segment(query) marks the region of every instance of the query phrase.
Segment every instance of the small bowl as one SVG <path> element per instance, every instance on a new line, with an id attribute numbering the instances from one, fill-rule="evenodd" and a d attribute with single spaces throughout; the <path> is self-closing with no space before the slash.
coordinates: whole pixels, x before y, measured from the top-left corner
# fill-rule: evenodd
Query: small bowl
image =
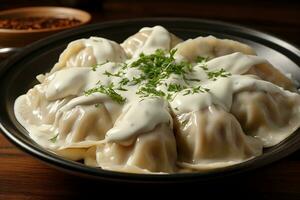
<path id="1" fill-rule="evenodd" d="M 54 28 L 50 28 L 27 30 L 3 29 L 0 28 L 0 47 L 21 47 L 33 42 L 44 37 L 58 32 L 64 30 L 79 26 L 88 23 L 91 19 L 91 15 L 84 11 L 76 9 L 63 7 L 25 7 L 21 8 L 6 10 L 0 12 L 0 18 L 11 18 L 34 17 L 44 17 L 67 18 L 73 18 L 81 21 L 77 24 L 63 27 Z"/>

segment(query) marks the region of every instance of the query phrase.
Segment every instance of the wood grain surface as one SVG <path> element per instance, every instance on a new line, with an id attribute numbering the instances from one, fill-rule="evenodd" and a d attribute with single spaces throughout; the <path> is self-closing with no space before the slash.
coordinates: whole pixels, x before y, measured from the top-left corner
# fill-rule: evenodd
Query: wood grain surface
<path id="1" fill-rule="evenodd" d="M 144 198 L 138 193 L 141 192 L 148 197 L 159 197 L 159 193 L 185 195 L 185 199 L 195 195 L 199 198 L 206 194 L 210 198 L 217 196 L 224 198 L 226 197 L 242 199 L 300 199 L 300 151 L 293 154 L 277 162 L 249 173 L 205 185 L 197 183 L 187 184 L 172 184 L 164 185 L 158 184 L 154 185 L 114 183 L 87 179 L 68 174 L 55 169 L 24 153 L 12 145 L 5 137 L 0 134 L 0 200 L 21 199 L 75 199 L 79 198 L 92 199 L 104 199 L 103 194 L 111 193 L 112 197 L 122 193 L 123 197 L 135 197 Z M 113 0 L 111 1 L 103 1 L 102 7 L 97 8 L 93 7 L 89 8 L 93 16 L 93 23 L 109 20 L 142 17 L 190 17 L 221 20 L 235 23 L 271 33 L 300 46 L 300 3 L 293 3 L 289 1 L 225 1 L 188 1 L 174 1 L 170 2 L 165 0 L 143 1 L 131 1 Z M 18 6 L 31 5 L 39 5 L 39 1 L 32 1 L 29 5 L 28 1 L 19 1 L 17 5 L 10 4 L 0 5 L 0 10 Z M 62 5 L 62 1 L 53 1 L 48 5 Z"/>

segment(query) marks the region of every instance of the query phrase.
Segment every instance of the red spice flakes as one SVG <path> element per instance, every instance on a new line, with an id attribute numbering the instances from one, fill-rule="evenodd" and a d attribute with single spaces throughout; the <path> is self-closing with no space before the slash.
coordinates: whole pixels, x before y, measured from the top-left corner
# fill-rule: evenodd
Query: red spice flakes
<path id="1" fill-rule="evenodd" d="M 45 17 L 26 17 L 22 18 L 0 18 L 0 28 L 5 29 L 26 30 L 34 30 L 41 29 L 58 28 L 67 27 L 79 24 L 81 20 L 67 18 L 63 18 Z"/>

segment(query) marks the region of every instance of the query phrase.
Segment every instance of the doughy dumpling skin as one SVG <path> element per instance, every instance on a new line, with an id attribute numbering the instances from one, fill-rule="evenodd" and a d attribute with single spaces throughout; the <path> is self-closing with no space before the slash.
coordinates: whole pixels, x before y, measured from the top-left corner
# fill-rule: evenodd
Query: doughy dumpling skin
<path id="1" fill-rule="evenodd" d="M 161 172 L 170 173 L 175 171 L 177 156 L 176 144 L 175 137 L 171 128 L 166 124 L 160 124 L 153 130 L 149 132 L 144 133 L 140 135 L 134 140 L 132 144 L 128 145 L 124 145 L 112 142 L 111 142 L 97 146 L 96 155 L 97 164 L 104 169 L 114 170 L 119 171 L 123 171 L 135 173 L 140 173 Z"/>
<path id="2" fill-rule="evenodd" d="M 94 65 L 103 63 L 107 61 L 114 62 L 121 62 L 126 60 L 126 54 L 122 47 L 117 43 L 113 41 L 106 39 L 98 37 L 91 37 L 88 39 L 82 39 L 76 40 L 68 44 L 67 48 L 63 51 L 59 58 L 59 61 L 55 64 L 50 73 L 52 73 L 65 67 L 90 67 Z"/>
<path id="3" fill-rule="evenodd" d="M 262 144 L 258 139 L 245 135 L 237 119 L 232 115 L 221 109 L 214 106 L 211 106 L 203 110 L 187 113 L 179 115 L 178 118 L 179 122 L 176 134 L 176 138 L 178 150 L 178 161 L 180 166 L 190 168 L 201 170 L 206 170 L 229 166 L 246 160 L 258 155 L 262 154 Z"/>
<path id="4" fill-rule="evenodd" d="M 261 91 L 245 91 L 238 93 L 234 96 L 233 103 L 231 110 L 233 114 L 239 121 L 244 131 L 249 135 L 256 137 L 263 141 L 265 147 L 267 147 L 275 145 L 282 141 L 295 131 L 300 125 L 300 116 L 299 111 L 300 103 L 300 99 L 299 95 L 290 93 L 290 95 L 285 95 L 277 93 L 272 93 Z"/>
<path id="5" fill-rule="evenodd" d="M 296 92 L 297 90 L 293 82 L 283 74 L 277 69 L 269 63 L 263 63 L 253 66 L 248 72 L 247 70 L 246 74 L 252 74 L 258 76 L 264 80 L 271 82 L 288 90 Z"/>
<path id="6" fill-rule="evenodd" d="M 104 139 L 106 133 L 112 126 L 112 121 L 108 112 L 103 104 L 98 104 L 97 108 L 93 105 L 85 105 L 77 106 L 69 110 L 63 111 L 57 114 L 53 127 L 55 131 L 58 135 L 57 142 L 62 142 L 61 148 L 69 147 L 73 147 L 79 145 L 76 143 L 82 143 L 82 146 L 91 146 L 88 144 L 90 141 L 92 146 L 94 141 L 100 141 Z"/>
<path id="7" fill-rule="evenodd" d="M 70 98 L 59 99 L 54 101 L 49 102 L 46 97 L 44 87 L 41 85 L 37 85 L 35 86 L 29 90 L 26 95 L 21 96 L 16 102 L 18 102 L 17 104 L 19 112 L 18 111 L 17 116 L 18 120 L 25 121 L 29 124 L 31 125 L 35 125 L 50 124 L 54 122 L 56 113 L 58 110 L 70 101 Z"/>
<path id="8" fill-rule="evenodd" d="M 209 59 L 229 54 L 236 52 L 240 52 L 244 54 L 253 55 L 255 55 L 255 51 L 249 46 L 245 44 L 235 41 L 227 39 L 219 39 L 213 36 L 209 36 L 205 37 L 198 37 L 194 39 L 189 39 L 175 46 L 174 49 L 177 49 L 176 56 L 180 58 L 183 58 L 191 62 L 194 62 L 198 56 L 210 58 Z"/>
<path id="9" fill-rule="evenodd" d="M 142 52 L 146 54 L 152 53 L 157 49 L 161 49 L 167 51 L 168 51 L 176 45 L 182 41 L 182 40 L 173 34 L 169 32 L 164 28 L 160 26 L 154 26 L 156 27 L 148 28 L 144 28 L 142 29 L 137 33 L 132 36 L 131 36 L 124 41 L 121 45 L 124 49 L 129 57 L 138 57 L 141 52 L 142 54 Z"/>
<path id="10" fill-rule="evenodd" d="M 96 145 L 104 139 L 107 131 L 111 128 L 113 123 L 110 115 L 103 104 L 99 104 L 96 108 L 94 105 L 81 105 L 68 109 L 64 109 L 66 105 L 63 100 L 61 101 L 56 101 L 52 103 L 45 104 L 45 101 L 41 104 L 37 104 L 24 96 L 19 98 L 16 105 L 20 111 L 17 117 L 18 120 L 29 125 L 27 125 L 31 138 L 41 145 L 48 149 L 55 151 L 70 148 L 85 148 Z M 50 114 L 44 114 L 48 112 Z"/>

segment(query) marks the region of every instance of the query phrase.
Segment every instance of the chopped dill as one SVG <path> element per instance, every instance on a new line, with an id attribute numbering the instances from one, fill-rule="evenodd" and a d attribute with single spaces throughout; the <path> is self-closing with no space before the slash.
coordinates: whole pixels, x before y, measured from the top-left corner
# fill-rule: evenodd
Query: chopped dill
<path id="1" fill-rule="evenodd" d="M 217 80 L 218 77 L 226 77 L 231 76 L 231 73 L 228 72 L 222 68 L 220 70 L 216 71 L 211 71 L 207 72 L 207 74 L 208 78 L 213 80 L 213 81 Z"/>
<path id="2" fill-rule="evenodd" d="M 202 64 L 203 62 L 203 64 L 207 62 L 209 58 L 207 57 L 197 56 L 196 59 L 196 63 L 198 63 Z"/>
<path id="3" fill-rule="evenodd" d="M 94 88 L 90 89 L 86 91 L 85 90 L 85 95 L 87 96 L 97 92 L 100 93 L 108 95 L 110 98 L 120 104 L 124 103 L 127 100 L 119 94 L 113 89 L 114 85 L 112 84 L 111 84 L 107 86 L 100 85 Z"/>
<path id="4" fill-rule="evenodd" d="M 188 122 L 188 120 L 184 120 L 182 123 L 182 126 L 186 126 Z"/>
<path id="5" fill-rule="evenodd" d="M 116 90 L 124 91 L 128 91 L 128 90 L 120 86 L 121 87 L 116 88 Z"/>
<path id="6" fill-rule="evenodd" d="M 174 84 L 172 83 L 168 85 L 168 87 L 167 91 L 172 92 L 179 92 L 184 89 L 186 88 L 186 87 L 179 84 Z"/>
<path id="7" fill-rule="evenodd" d="M 55 135 L 55 136 L 49 139 L 52 143 L 55 143 L 56 142 L 58 138 L 58 134 Z"/>
<path id="8" fill-rule="evenodd" d="M 109 62 L 108 60 L 104 62 L 99 64 L 92 65 L 91 67 L 93 71 L 96 71 L 97 68 L 104 65 L 105 64 Z"/>
<path id="9" fill-rule="evenodd" d="M 158 96 L 163 97 L 166 95 L 163 91 L 157 90 L 156 88 L 150 87 L 140 87 L 140 89 L 135 93 L 138 94 L 142 95 L 142 97 L 154 96 Z"/>
<path id="10" fill-rule="evenodd" d="M 202 80 L 195 78 L 190 78 L 189 73 L 193 72 L 195 64 L 187 61 L 177 61 L 174 56 L 177 50 L 173 49 L 168 52 L 160 49 L 151 54 L 147 54 L 141 53 L 137 59 L 131 63 L 118 63 L 118 70 L 115 74 L 106 70 L 103 74 L 109 77 L 118 77 L 119 78 L 117 85 L 110 84 L 107 86 L 101 85 L 101 81 L 98 81 L 95 87 L 85 91 L 85 95 L 89 95 L 96 92 L 106 94 L 113 100 L 119 103 L 123 103 L 127 100 L 115 91 L 128 91 L 127 86 L 137 85 L 137 89 L 136 94 L 139 95 L 142 101 L 146 97 L 162 97 L 168 100 L 173 100 L 178 93 L 182 91 L 184 95 L 207 92 L 210 90 L 199 85 L 195 86 L 191 85 L 191 82 L 199 82 Z M 198 56 L 196 59 L 196 66 L 201 67 L 206 73 L 208 78 L 214 81 L 219 77 L 226 77 L 232 75 L 223 69 L 223 68 L 217 71 L 209 71 L 207 65 L 208 57 L 204 57 Z M 124 77 L 128 68 L 135 68 L 141 72 L 139 75 L 129 78 Z M 184 84 L 170 83 L 166 83 L 165 80 L 171 77 L 172 74 L 184 81 Z M 97 67 L 101 66 L 107 63 L 108 61 L 91 67 L 95 71 Z M 158 89 L 161 85 L 165 87 L 167 91 Z"/>
<path id="11" fill-rule="evenodd" d="M 211 91 L 207 88 L 205 88 L 201 86 L 195 86 L 187 89 L 186 89 L 184 94 L 183 95 L 185 96 L 191 94 L 200 93 L 200 92 L 202 93 Z"/>
<path id="12" fill-rule="evenodd" d="M 162 84 L 162 80 L 169 78 L 173 74 L 181 76 L 184 80 L 189 81 L 201 81 L 198 79 L 186 79 L 185 74 L 193 71 L 193 65 L 186 61 L 176 62 L 174 56 L 177 50 L 175 49 L 169 51 L 169 54 L 158 48 L 154 53 L 149 55 L 141 54 L 138 60 L 134 61 L 129 67 L 135 68 L 139 69 L 143 74 L 139 77 L 134 77 L 131 83 L 134 85 L 139 84 L 143 82 L 142 86 L 137 93 L 143 95 L 143 97 L 148 96 L 163 96 L 167 98 L 167 99 L 171 99 L 172 95 L 166 94 L 163 92 L 155 89 L 157 86 Z M 178 92 L 186 88 L 182 86 L 172 84 L 168 85 L 164 83 L 167 88 L 168 88 L 168 92 Z"/>
<path id="13" fill-rule="evenodd" d="M 109 72 L 107 70 L 102 74 L 107 76 L 109 77 L 112 76 L 118 77 L 121 77 L 122 73 L 121 71 L 118 72 L 114 74 Z"/>
<path id="14" fill-rule="evenodd" d="M 118 83 L 123 86 L 123 85 L 127 85 L 129 83 L 129 79 L 128 78 L 124 78 Z"/>

